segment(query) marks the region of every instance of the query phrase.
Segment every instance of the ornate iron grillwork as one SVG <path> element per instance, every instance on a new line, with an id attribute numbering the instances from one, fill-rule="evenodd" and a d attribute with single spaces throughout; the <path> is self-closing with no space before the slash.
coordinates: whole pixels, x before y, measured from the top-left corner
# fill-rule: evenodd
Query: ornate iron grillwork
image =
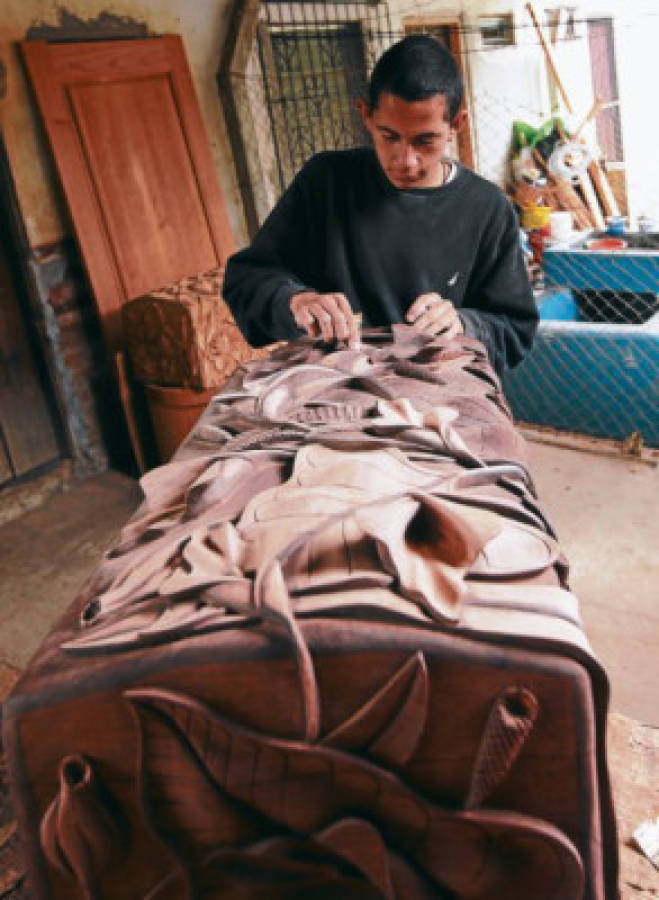
<path id="1" fill-rule="evenodd" d="M 263 4 L 264 26 L 258 31 L 258 48 L 273 139 L 280 189 L 284 189 L 304 162 L 313 154 L 324 149 L 346 148 L 366 144 L 367 136 L 356 108 L 356 99 L 365 94 L 368 68 L 393 38 L 386 4 L 360 3 L 341 3 L 267 2 Z"/>

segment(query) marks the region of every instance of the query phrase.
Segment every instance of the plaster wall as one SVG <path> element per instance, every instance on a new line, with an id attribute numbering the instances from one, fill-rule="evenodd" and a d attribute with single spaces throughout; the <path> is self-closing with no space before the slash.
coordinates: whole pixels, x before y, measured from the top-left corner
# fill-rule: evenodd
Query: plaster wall
<path id="1" fill-rule="evenodd" d="M 231 0 L 198 0 L 187 5 L 176 0 L 69 0 L 65 6 L 44 0 L 4 0 L 0 32 L 0 94 L 0 119 L 30 245 L 36 246 L 57 241 L 70 232 L 67 214 L 38 116 L 20 62 L 16 42 L 29 35 L 50 34 L 77 25 L 83 38 L 85 29 L 107 28 L 108 36 L 122 27 L 134 34 L 180 33 L 183 39 L 229 215 L 239 244 L 248 239 L 242 202 L 215 77 L 227 31 Z M 451 2 L 420 0 L 394 0 L 391 7 L 393 29 L 402 31 L 406 21 L 424 19 L 459 19 L 462 25 L 476 164 L 483 174 L 501 183 L 505 172 L 512 123 L 516 118 L 540 124 L 555 108 L 565 113 L 548 77 L 545 60 L 522 0 L 455 0 Z M 616 19 L 616 51 L 631 213 L 650 213 L 659 203 L 659 177 L 652 154 L 659 125 L 642 101 L 648 86 L 648 62 L 653 59 L 659 28 L 659 17 L 653 0 L 628 0 L 622 10 L 619 0 L 582 0 L 577 11 L 578 20 L 590 15 L 613 15 Z M 567 121 L 575 125 L 585 115 L 593 99 L 584 26 L 580 26 L 577 40 L 559 42 L 554 52 L 575 112 Z M 515 46 L 484 50 L 478 28 L 480 16 L 511 11 L 515 22 Z"/>

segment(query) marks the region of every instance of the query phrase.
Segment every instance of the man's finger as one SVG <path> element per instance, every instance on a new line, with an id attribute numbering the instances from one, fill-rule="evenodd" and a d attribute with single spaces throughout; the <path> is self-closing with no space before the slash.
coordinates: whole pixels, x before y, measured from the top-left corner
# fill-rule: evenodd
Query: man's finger
<path id="1" fill-rule="evenodd" d="M 321 336 L 324 341 L 330 342 L 336 339 L 347 340 L 350 347 L 354 348 L 359 346 L 359 318 L 354 315 L 349 302 L 344 294 L 320 294 L 313 292 L 303 292 L 291 298 L 290 308 L 296 323 L 307 331 L 310 336 Z"/>
<path id="2" fill-rule="evenodd" d="M 462 323 L 458 318 L 458 321 L 448 328 L 448 329 L 442 336 L 448 339 L 452 338 L 464 333 Z"/>
<path id="3" fill-rule="evenodd" d="M 296 311 L 292 310 L 295 323 L 306 332 L 309 337 L 314 337 L 317 335 L 318 331 L 314 317 L 306 308 L 302 308 Z"/>
<path id="4" fill-rule="evenodd" d="M 348 322 L 344 308 L 340 300 L 341 295 L 326 295 L 322 297 L 324 309 L 331 315 L 334 334 L 339 340 L 344 340 L 348 338 L 349 330 Z"/>
<path id="5" fill-rule="evenodd" d="M 350 349 L 360 349 L 360 334 L 361 320 L 359 316 L 352 314 L 349 319 L 349 326 L 348 345 Z"/>
<path id="6" fill-rule="evenodd" d="M 413 325 L 422 330 L 434 329 L 435 334 L 441 330 L 449 327 L 455 323 L 457 319 L 457 313 L 451 304 L 444 305 L 436 304 L 417 318 Z"/>
<path id="7" fill-rule="evenodd" d="M 315 320 L 309 309 L 309 305 L 313 302 L 315 295 L 310 292 L 303 292 L 292 297 L 290 301 L 290 310 L 297 325 L 305 330 L 309 336 L 315 336 L 316 330 L 316 325 Z"/>
<path id="8" fill-rule="evenodd" d="M 350 344 L 359 338 L 359 327 L 355 320 L 354 314 L 351 306 L 347 298 L 342 294 L 335 294 L 335 299 L 341 315 L 344 328 L 340 336 L 342 340 L 347 340 Z"/>
<path id="9" fill-rule="evenodd" d="M 326 342 L 331 342 L 335 336 L 333 319 L 331 314 L 326 310 L 324 306 L 319 303 L 315 303 L 309 306 L 309 310 L 314 317 L 321 333 L 322 339 Z"/>
<path id="10" fill-rule="evenodd" d="M 314 319 L 310 312 L 304 307 L 293 312 L 293 316 L 296 323 L 301 327 L 306 328 L 309 326 L 313 325 Z"/>
<path id="11" fill-rule="evenodd" d="M 436 305 L 440 305 L 447 302 L 437 293 L 431 292 L 419 296 L 410 306 L 406 314 L 406 318 L 408 322 L 414 322 L 424 313 L 432 307 Z"/>
<path id="12" fill-rule="evenodd" d="M 336 294 L 336 300 L 345 318 L 347 329 L 344 339 L 347 339 L 350 349 L 358 349 L 360 341 L 360 317 L 355 315 L 349 302 L 345 295 L 341 294 Z"/>

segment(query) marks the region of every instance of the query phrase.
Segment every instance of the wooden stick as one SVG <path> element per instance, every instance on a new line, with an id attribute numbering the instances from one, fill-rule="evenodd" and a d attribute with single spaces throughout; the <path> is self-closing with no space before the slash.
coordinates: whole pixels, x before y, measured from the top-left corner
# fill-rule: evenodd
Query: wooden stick
<path id="1" fill-rule="evenodd" d="M 605 213 L 608 216 L 620 216 L 620 210 L 612 190 L 606 174 L 599 160 L 593 160 L 589 165 L 588 170 L 596 191 Z"/>
<path id="2" fill-rule="evenodd" d="M 527 2 L 526 7 L 539 38 L 540 43 L 543 49 L 551 74 L 564 102 L 566 108 L 568 112 L 573 113 L 573 109 L 566 91 L 559 74 L 551 46 L 547 42 L 531 2 Z"/>
<path id="3" fill-rule="evenodd" d="M 599 97 L 595 97 L 593 104 L 582 121 L 572 136 L 572 140 L 579 141 L 582 132 L 586 126 L 601 110 L 604 106 L 604 102 Z"/>
<path id="4" fill-rule="evenodd" d="M 605 223 L 590 176 L 586 173 L 579 175 L 579 187 L 581 188 L 585 201 L 596 227 L 600 230 L 604 230 Z"/>
<path id="5" fill-rule="evenodd" d="M 567 210 L 571 213 L 577 230 L 585 230 L 594 228 L 594 222 L 587 208 L 570 182 L 562 179 L 557 181 L 553 189 L 554 195 L 560 208 Z"/>
<path id="6" fill-rule="evenodd" d="M 145 473 L 147 468 L 144 451 L 140 437 L 139 429 L 126 367 L 126 363 L 123 351 L 117 351 L 114 360 L 120 398 L 124 413 L 132 450 L 138 470 L 141 475 Z"/>

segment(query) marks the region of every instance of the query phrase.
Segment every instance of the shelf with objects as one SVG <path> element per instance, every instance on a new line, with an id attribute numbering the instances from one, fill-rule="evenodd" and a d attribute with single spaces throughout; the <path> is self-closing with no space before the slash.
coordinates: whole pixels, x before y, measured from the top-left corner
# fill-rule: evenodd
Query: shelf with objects
<path id="1" fill-rule="evenodd" d="M 659 369 L 659 233 L 648 219 L 632 221 L 620 214 L 601 165 L 585 145 L 583 154 L 574 153 L 575 136 L 567 132 L 561 120 L 554 117 L 537 129 L 516 122 L 514 129 L 511 197 L 518 207 L 524 243 L 541 319 L 533 350 L 519 368 L 503 376 L 506 394 L 517 420 L 585 434 L 623 440 L 635 433 L 645 445 L 659 446 L 659 422 L 652 410 L 656 400 L 656 373 Z"/>

